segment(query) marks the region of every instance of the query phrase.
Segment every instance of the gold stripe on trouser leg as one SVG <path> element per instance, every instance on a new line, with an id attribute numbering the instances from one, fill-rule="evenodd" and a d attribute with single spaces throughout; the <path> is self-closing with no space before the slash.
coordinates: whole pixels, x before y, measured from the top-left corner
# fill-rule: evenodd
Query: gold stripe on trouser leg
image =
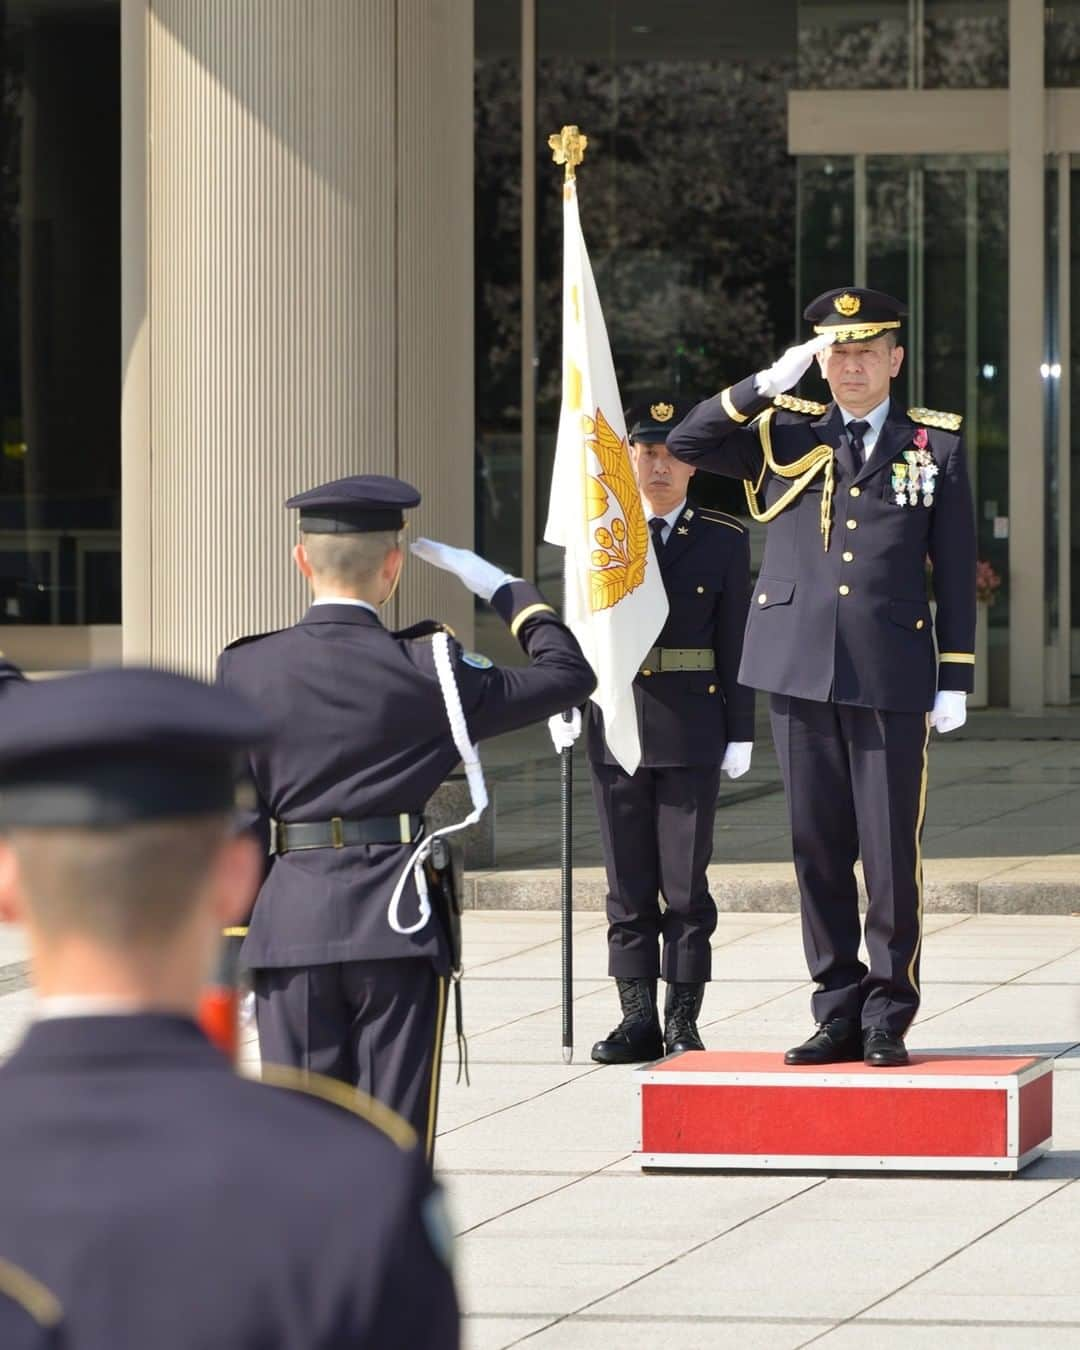
<path id="1" fill-rule="evenodd" d="M 439 975 L 437 1009 L 426 1137 L 426 1155 L 430 1162 L 433 1156 L 442 1055 L 447 982 L 445 977 Z"/>
<path id="2" fill-rule="evenodd" d="M 928 747 L 930 735 L 930 721 L 928 713 L 925 720 L 925 734 L 923 751 L 919 803 L 916 826 L 915 849 L 915 857 L 917 900 L 917 922 L 918 934 L 912 958 L 907 971 L 908 980 L 917 996 L 921 998 L 921 993 L 915 973 L 921 950 L 923 934 L 923 902 L 922 837 L 926 806 L 928 779 Z"/>

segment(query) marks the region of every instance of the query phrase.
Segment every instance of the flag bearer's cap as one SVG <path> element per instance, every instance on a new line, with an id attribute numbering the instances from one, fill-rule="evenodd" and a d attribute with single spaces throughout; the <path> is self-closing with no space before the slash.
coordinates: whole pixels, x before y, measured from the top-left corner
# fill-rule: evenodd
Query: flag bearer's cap
<path id="1" fill-rule="evenodd" d="M 626 420 L 629 440 L 653 443 L 665 442 L 669 433 L 685 418 L 693 405 L 687 400 L 664 396 L 635 404 L 626 411 Z"/>

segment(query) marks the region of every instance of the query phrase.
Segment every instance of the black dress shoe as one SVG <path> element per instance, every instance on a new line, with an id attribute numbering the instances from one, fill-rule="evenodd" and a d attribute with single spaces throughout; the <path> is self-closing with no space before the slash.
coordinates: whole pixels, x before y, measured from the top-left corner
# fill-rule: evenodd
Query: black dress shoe
<path id="1" fill-rule="evenodd" d="M 704 983 L 668 982 L 665 1004 L 664 1047 L 667 1054 L 688 1051 L 700 1051 L 705 1049 L 696 1024 L 700 1013 L 705 987 Z"/>
<path id="2" fill-rule="evenodd" d="M 902 1035 L 877 1028 L 871 1028 L 864 1031 L 864 1061 L 867 1065 L 877 1067 L 900 1067 L 909 1064 L 909 1058 Z"/>
<path id="3" fill-rule="evenodd" d="M 622 1022 L 605 1039 L 594 1044 L 591 1053 L 592 1060 L 604 1064 L 626 1064 L 651 1061 L 661 1058 L 665 1052 L 656 1003 L 657 981 L 640 978 L 626 979 L 618 978 L 616 982 L 623 1014 Z"/>
<path id="4" fill-rule="evenodd" d="M 862 1039 L 857 1023 L 850 1019 L 836 1018 L 820 1025 L 815 1033 L 802 1044 L 785 1052 L 784 1063 L 791 1065 L 820 1065 L 842 1062 L 854 1062 L 862 1059 L 864 1051 Z"/>

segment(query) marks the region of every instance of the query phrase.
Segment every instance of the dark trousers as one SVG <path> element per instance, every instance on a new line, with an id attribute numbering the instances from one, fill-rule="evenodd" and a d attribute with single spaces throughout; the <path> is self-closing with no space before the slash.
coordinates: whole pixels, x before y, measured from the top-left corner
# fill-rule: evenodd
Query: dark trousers
<path id="1" fill-rule="evenodd" d="M 448 981 L 425 960 L 407 958 L 359 961 L 297 968 L 257 969 L 253 974 L 260 1053 L 264 1062 L 297 1067 L 356 1086 L 401 1114 L 413 1125 L 430 1159 L 433 1151 Z"/>
<path id="2" fill-rule="evenodd" d="M 710 938 L 717 924 L 716 908 L 707 886 L 706 869 L 712 854 L 714 819 L 720 779 L 719 764 L 638 769 L 632 777 L 616 766 L 593 761 L 591 768 L 609 891 L 607 896 L 609 975 L 621 978 L 655 978 L 661 974 L 666 981 L 703 982 L 711 978 Z M 658 896 L 662 895 L 667 907 L 662 912 Z"/>
<path id="3" fill-rule="evenodd" d="M 804 947 L 811 977 L 819 986 L 812 999 L 813 1016 L 819 1023 L 838 1017 L 852 1018 L 864 1026 L 904 1034 L 919 1006 L 919 964 L 923 919 L 922 838 L 926 799 L 929 724 L 926 714 L 887 711 L 773 695 L 770 707 L 773 733 L 786 791 L 801 904 Z M 865 939 L 870 968 L 859 957 L 861 930 L 854 865 L 861 855 L 868 899 Z"/>

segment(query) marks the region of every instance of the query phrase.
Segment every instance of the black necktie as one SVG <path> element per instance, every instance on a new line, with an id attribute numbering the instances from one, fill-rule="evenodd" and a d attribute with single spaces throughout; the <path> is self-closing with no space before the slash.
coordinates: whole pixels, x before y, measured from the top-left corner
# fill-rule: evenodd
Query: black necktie
<path id="1" fill-rule="evenodd" d="M 865 452 L 863 439 L 871 424 L 864 420 L 852 420 L 846 424 L 846 429 L 852 450 L 856 473 L 863 467 L 865 460 Z"/>
<path id="2" fill-rule="evenodd" d="M 658 553 L 664 546 L 663 536 L 662 533 L 667 523 L 665 517 L 655 516 L 649 519 L 649 527 L 652 533 L 654 547 Z"/>

